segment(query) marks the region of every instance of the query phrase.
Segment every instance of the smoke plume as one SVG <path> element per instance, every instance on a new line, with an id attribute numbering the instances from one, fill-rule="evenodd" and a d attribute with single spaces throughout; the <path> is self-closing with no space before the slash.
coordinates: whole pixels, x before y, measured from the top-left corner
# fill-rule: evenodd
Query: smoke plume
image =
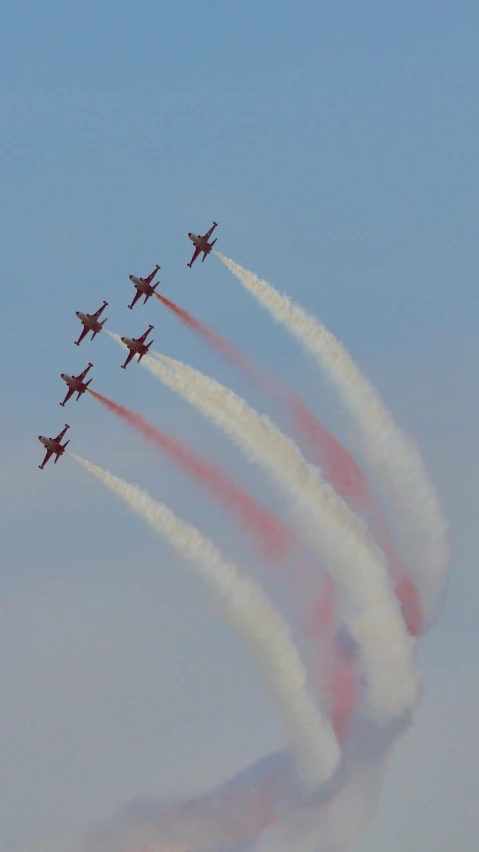
<path id="1" fill-rule="evenodd" d="M 442 599 L 450 556 L 448 526 L 422 458 L 416 445 L 398 426 L 367 378 L 363 375 L 343 345 L 315 318 L 288 297 L 277 292 L 270 284 L 216 251 L 218 257 L 271 314 L 275 320 L 282 323 L 299 341 L 304 349 L 315 356 L 320 366 L 339 393 L 343 404 L 357 425 L 367 461 L 377 473 L 400 535 L 410 542 L 415 564 L 424 592 L 424 605 L 427 618 L 431 620 L 435 618 Z"/>

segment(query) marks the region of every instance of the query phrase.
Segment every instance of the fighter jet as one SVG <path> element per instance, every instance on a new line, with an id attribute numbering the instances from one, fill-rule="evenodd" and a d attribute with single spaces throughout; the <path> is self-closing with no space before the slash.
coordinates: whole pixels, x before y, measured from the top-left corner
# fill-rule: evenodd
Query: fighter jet
<path id="1" fill-rule="evenodd" d="M 210 243 L 208 241 L 214 230 L 217 225 L 214 221 L 213 224 L 209 231 L 203 236 L 199 236 L 189 232 L 188 235 L 189 239 L 193 242 L 195 249 L 191 261 L 186 265 L 191 268 L 197 257 L 203 252 L 202 262 L 204 262 L 205 258 L 212 250 L 213 246 L 216 242 L 217 238 Z"/>
<path id="2" fill-rule="evenodd" d="M 39 441 L 43 444 L 46 449 L 46 454 L 42 464 L 38 466 L 42 470 L 52 455 L 56 454 L 55 465 L 60 456 L 63 455 L 66 448 L 70 441 L 66 441 L 62 446 L 61 441 L 68 429 L 70 428 L 68 424 L 65 424 L 64 428 L 56 438 L 49 438 L 42 436 L 38 436 Z"/>
<path id="3" fill-rule="evenodd" d="M 147 330 L 137 339 L 132 339 L 125 337 L 120 338 L 127 347 L 130 350 L 125 362 L 121 366 L 124 370 L 136 354 L 138 355 L 138 363 L 142 358 L 147 353 L 153 341 L 152 339 L 146 346 L 145 343 L 146 338 L 154 326 L 150 324 Z"/>
<path id="4" fill-rule="evenodd" d="M 151 283 L 157 272 L 161 267 L 157 264 L 152 273 L 145 279 L 137 277 L 133 275 L 129 275 L 129 278 L 135 287 L 137 291 L 132 301 L 127 307 L 131 310 L 143 294 L 145 297 L 143 304 L 146 304 L 147 300 L 152 296 L 160 282 L 159 281 L 154 285 Z"/>
<path id="5" fill-rule="evenodd" d="M 100 315 L 108 304 L 108 302 L 104 301 L 102 306 L 93 314 L 87 314 L 77 311 L 76 315 L 80 320 L 84 327 L 79 338 L 74 344 L 79 346 L 81 342 L 88 333 L 92 331 L 91 341 L 101 330 L 107 319 L 106 317 L 101 323 L 99 320 Z"/>
<path id="6" fill-rule="evenodd" d="M 70 376 L 67 374 L 61 374 L 61 378 L 65 381 L 69 388 L 63 402 L 58 403 L 64 407 L 66 403 L 76 391 L 77 395 L 77 402 L 81 395 L 85 393 L 92 380 L 91 378 L 88 382 L 84 382 L 86 375 L 93 366 L 93 365 L 90 361 L 82 373 L 77 376 Z"/>

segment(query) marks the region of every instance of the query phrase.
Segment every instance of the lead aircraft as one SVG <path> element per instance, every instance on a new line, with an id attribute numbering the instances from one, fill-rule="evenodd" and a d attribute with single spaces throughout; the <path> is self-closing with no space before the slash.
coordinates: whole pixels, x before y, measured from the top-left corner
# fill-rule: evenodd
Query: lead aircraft
<path id="1" fill-rule="evenodd" d="M 191 268 L 198 256 L 203 252 L 202 263 L 210 252 L 211 253 L 213 247 L 217 240 L 217 238 L 210 243 L 208 241 L 218 223 L 214 222 L 209 231 L 204 236 L 199 236 L 189 232 L 188 235 L 189 239 L 193 242 L 195 249 L 191 261 L 186 265 Z"/>

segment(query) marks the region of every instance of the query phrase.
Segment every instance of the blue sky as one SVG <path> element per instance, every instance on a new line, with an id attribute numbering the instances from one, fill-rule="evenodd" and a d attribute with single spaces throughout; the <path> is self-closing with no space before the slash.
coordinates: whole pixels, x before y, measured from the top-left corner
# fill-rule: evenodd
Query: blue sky
<path id="1" fill-rule="evenodd" d="M 209 784 L 281 742 L 281 735 L 246 653 L 198 600 L 196 588 L 165 549 L 67 458 L 41 473 L 38 434 L 54 435 L 67 419 L 73 449 L 126 478 L 139 481 L 226 546 L 236 531 L 162 460 L 152 467 L 151 453 L 88 398 L 59 409 L 64 390 L 60 372 L 77 373 L 92 359 L 95 388 L 142 412 L 216 458 L 273 506 L 276 498 L 222 438 L 135 365 L 120 372 L 121 351 L 107 338 L 73 347 L 80 328 L 74 310 L 93 311 L 107 298 L 108 328 L 136 337 L 153 321 L 155 347 L 216 375 L 260 406 L 264 403 L 157 304 L 125 310 L 132 294 L 128 273 L 145 275 L 160 262 L 162 291 L 296 385 L 325 423 L 338 425 L 337 405 L 298 348 L 251 300 L 213 256 L 189 270 L 189 230 L 204 232 L 216 219 L 219 249 L 310 307 L 341 337 L 403 423 L 421 443 L 452 522 L 455 557 L 445 618 L 424 644 L 425 700 L 417 725 L 390 768 L 382 810 L 360 850 L 377 852 L 389 837 L 414 849 L 471 848 L 479 825 L 470 801 L 478 773 L 469 756 L 467 724 L 479 707 L 479 683 L 471 649 L 477 641 L 478 445 L 477 233 L 479 122 L 477 104 L 479 9 L 473 2 L 216 2 L 19 2 L 3 12 L 0 38 L 1 226 L 3 341 L 3 391 L 0 406 L 0 525 L 4 556 L 0 570 L 0 674 L 7 694 L 0 724 L 0 764 L 9 770 L 0 788 L 0 848 L 20 850 L 102 815 L 144 788 L 162 793 Z M 418 750 L 427 765 L 414 787 Z"/>

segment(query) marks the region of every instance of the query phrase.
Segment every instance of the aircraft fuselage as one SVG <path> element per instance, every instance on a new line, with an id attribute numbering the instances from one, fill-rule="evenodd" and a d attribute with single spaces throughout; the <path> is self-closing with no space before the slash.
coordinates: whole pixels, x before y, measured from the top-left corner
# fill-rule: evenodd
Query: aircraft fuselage
<path id="1" fill-rule="evenodd" d="M 126 337 L 122 337 L 121 340 L 127 347 L 130 351 L 136 354 L 142 354 L 140 353 L 146 354 L 148 347 L 144 343 Z"/>
<path id="2" fill-rule="evenodd" d="M 131 281 L 137 289 L 142 293 L 146 293 L 152 290 L 151 284 L 143 279 L 133 275 L 130 275 L 129 277 Z"/>
<path id="3" fill-rule="evenodd" d="M 65 449 L 61 442 L 53 439 L 42 436 L 38 436 L 39 440 L 44 446 L 46 450 L 54 454 L 58 457 L 64 453 Z"/>
<path id="4" fill-rule="evenodd" d="M 83 325 L 92 331 L 99 332 L 101 329 L 101 323 L 96 318 L 84 313 L 76 311 L 76 315 L 79 319 Z"/>
<path id="5" fill-rule="evenodd" d="M 198 248 L 203 252 L 207 254 L 211 252 L 212 248 L 211 244 L 209 244 L 207 240 L 199 236 L 192 233 L 188 233 L 188 238 L 192 241 L 196 248 Z"/>

